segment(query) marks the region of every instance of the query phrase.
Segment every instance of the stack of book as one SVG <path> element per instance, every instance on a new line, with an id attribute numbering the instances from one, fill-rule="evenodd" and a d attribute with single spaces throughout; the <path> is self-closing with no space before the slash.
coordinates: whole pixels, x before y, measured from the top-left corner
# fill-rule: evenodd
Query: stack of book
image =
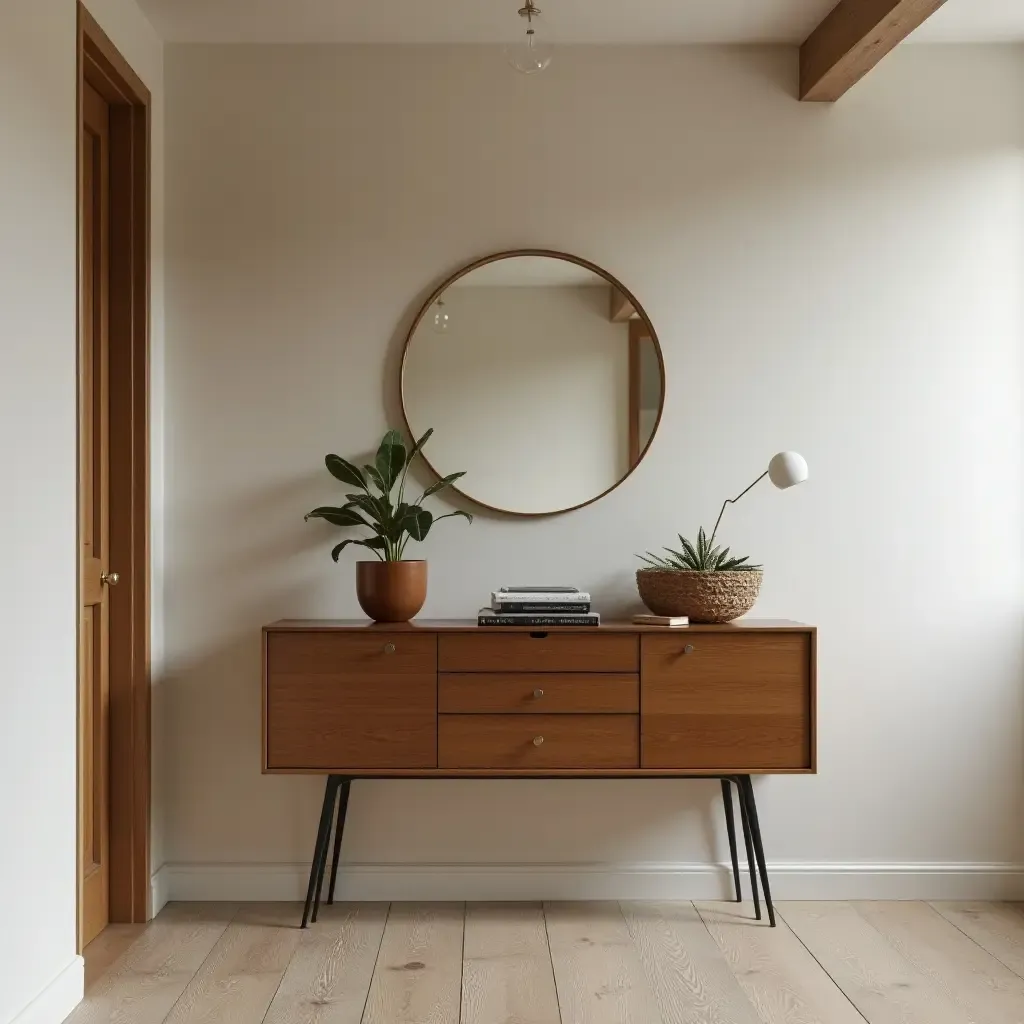
<path id="1" fill-rule="evenodd" d="M 587 627 L 600 625 L 600 614 L 591 611 L 591 595 L 574 587 L 556 586 L 520 587 L 504 587 L 492 593 L 490 607 L 481 609 L 478 618 L 478 626 L 512 626 L 544 628 L 562 626 Z"/>

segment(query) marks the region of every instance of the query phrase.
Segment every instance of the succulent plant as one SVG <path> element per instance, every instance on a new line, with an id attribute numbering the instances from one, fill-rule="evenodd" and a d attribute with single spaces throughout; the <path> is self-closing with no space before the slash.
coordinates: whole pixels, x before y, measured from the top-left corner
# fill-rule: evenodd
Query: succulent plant
<path id="1" fill-rule="evenodd" d="M 707 538 L 704 529 L 700 527 L 696 545 L 679 535 L 679 540 L 682 551 L 665 547 L 668 557 L 658 556 L 648 551 L 645 555 L 637 556 L 651 568 L 670 571 L 689 572 L 743 572 L 760 570 L 763 566 L 748 564 L 748 556 L 740 557 L 730 557 L 730 548 L 713 547 Z"/>

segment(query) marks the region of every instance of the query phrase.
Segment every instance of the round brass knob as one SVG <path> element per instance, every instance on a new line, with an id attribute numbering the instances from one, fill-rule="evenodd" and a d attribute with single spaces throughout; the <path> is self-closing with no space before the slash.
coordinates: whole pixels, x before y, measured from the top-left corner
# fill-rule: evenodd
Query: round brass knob
<path id="1" fill-rule="evenodd" d="M 541 735 L 535 737 L 533 741 L 533 745 L 537 747 L 541 746 L 544 742 L 544 737 Z"/>
<path id="2" fill-rule="evenodd" d="M 687 644 L 684 649 L 684 654 L 688 655 L 694 652 L 694 646 L 691 644 Z"/>
<path id="3" fill-rule="evenodd" d="M 116 586 L 119 582 L 120 577 L 118 572 L 111 572 L 109 573 L 102 573 L 100 579 L 103 584 L 110 586 Z"/>
<path id="4" fill-rule="evenodd" d="M 539 688 L 533 691 L 533 695 L 534 699 L 541 699 L 544 695 L 544 690 Z"/>
<path id="5" fill-rule="evenodd" d="M 396 647 L 394 643 L 388 642 L 384 647 L 384 653 L 389 654 L 394 654 L 396 651 Z"/>

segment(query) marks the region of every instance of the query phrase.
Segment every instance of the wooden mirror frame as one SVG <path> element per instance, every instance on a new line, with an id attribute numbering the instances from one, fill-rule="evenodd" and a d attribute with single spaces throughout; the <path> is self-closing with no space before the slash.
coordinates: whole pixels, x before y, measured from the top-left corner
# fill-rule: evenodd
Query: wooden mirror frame
<path id="1" fill-rule="evenodd" d="M 611 318 L 641 324 L 644 330 L 630 329 L 630 415 L 633 419 L 635 397 L 632 379 L 638 360 L 638 343 L 641 338 L 649 337 L 656 352 L 661 378 L 658 413 L 649 440 L 629 469 L 617 482 L 591 499 L 569 507 L 545 512 L 524 512 L 497 507 L 482 501 L 453 485 L 449 489 L 472 504 L 490 511 L 525 518 L 535 518 L 560 515 L 586 507 L 606 497 L 629 479 L 647 455 L 660 427 L 664 411 L 666 392 L 666 374 L 664 357 L 658 336 L 648 315 L 630 290 L 603 268 L 585 259 L 561 251 L 541 249 L 518 249 L 499 252 L 478 259 L 464 266 L 449 276 L 432 292 L 417 314 L 407 334 L 403 348 L 400 371 L 400 402 L 403 421 L 409 436 L 415 441 L 416 437 L 409 420 L 405 393 L 406 371 L 412 341 L 421 324 L 435 304 L 452 285 L 471 272 L 489 264 L 513 257 L 544 257 L 566 261 L 586 269 L 606 280 L 613 289 Z M 425 454 L 420 453 L 429 470 L 440 479 L 444 475 L 438 471 Z M 637 313 L 638 321 L 631 320 L 631 312 Z"/>

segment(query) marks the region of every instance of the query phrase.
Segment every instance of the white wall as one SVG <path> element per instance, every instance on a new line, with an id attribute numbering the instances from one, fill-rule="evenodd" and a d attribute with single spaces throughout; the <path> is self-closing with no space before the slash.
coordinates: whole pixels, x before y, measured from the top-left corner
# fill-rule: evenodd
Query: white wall
<path id="1" fill-rule="evenodd" d="M 0 1021 L 48 1023 L 61 1020 L 82 993 L 82 964 L 76 953 L 76 430 L 76 8 L 72 0 L 7 0 L 0 9 L 0 135 L 5 141 L 0 169 L 0 427 L 7 485 L 0 506 L 0 533 L 7 539 L 5 565 L 9 585 L 0 589 L 0 641 L 5 665 L 0 684 L 0 817 L 5 825 L 0 861 Z M 162 47 L 131 0 L 90 3 L 97 18 L 160 98 Z M 154 247 L 162 246 L 162 174 L 154 188 Z M 154 285 L 154 314 L 162 320 L 162 271 L 158 260 Z M 162 161 L 162 119 L 154 135 L 154 157 Z"/>
<path id="2" fill-rule="evenodd" d="M 459 488 L 490 507 L 519 512 L 549 512 L 579 506 L 609 489 L 625 475 L 628 464 L 629 325 L 610 321 L 608 286 L 479 286 L 472 283 L 447 289 L 444 300 L 450 323 L 444 334 L 435 332 L 430 314 L 416 331 L 404 368 L 403 389 L 410 426 L 417 437 L 434 427 L 426 455 L 438 474 L 467 473 Z"/>
<path id="3" fill-rule="evenodd" d="M 351 561 L 331 564 L 332 528 L 302 522 L 302 513 L 338 493 L 321 466 L 324 452 L 368 449 L 397 418 L 395 395 L 400 347 L 415 311 L 440 279 L 472 257 L 521 245 L 571 251 L 606 267 L 639 296 L 659 332 L 667 361 L 668 407 L 651 453 L 625 487 L 582 512 L 539 522 L 490 517 L 431 536 L 428 617 L 470 616 L 495 583 L 510 577 L 569 579 L 593 590 L 605 613 L 634 607 L 634 554 L 704 525 L 783 448 L 802 450 L 813 469 L 809 484 L 782 494 L 763 484 L 726 515 L 724 540 L 768 566 L 759 612 L 817 622 L 820 632 L 820 775 L 757 782 L 778 894 L 987 892 L 1020 871 L 1024 794 L 1022 650 L 1022 363 L 1024 344 L 1024 52 L 1019 48 L 908 48 L 891 56 L 836 107 L 797 104 L 792 50 L 566 49 L 545 76 L 521 79 L 489 48 L 236 47 L 168 48 L 168 439 L 166 751 L 169 883 L 177 894 L 297 894 L 310 850 L 323 781 L 260 776 L 260 625 L 281 616 L 358 616 Z M 704 876 L 643 874 L 637 865 L 689 865 L 724 856 L 714 783 L 359 782 L 353 793 L 345 858 L 366 865 L 477 865 L 415 877 L 434 895 L 447 877 L 462 895 L 480 895 L 512 863 L 626 865 L 626 874 L 547 873 L 548 889 L 581 891 L 598 882 L 676 892 Z M 384 879 L 398 893 L 402 872 Z"/>

